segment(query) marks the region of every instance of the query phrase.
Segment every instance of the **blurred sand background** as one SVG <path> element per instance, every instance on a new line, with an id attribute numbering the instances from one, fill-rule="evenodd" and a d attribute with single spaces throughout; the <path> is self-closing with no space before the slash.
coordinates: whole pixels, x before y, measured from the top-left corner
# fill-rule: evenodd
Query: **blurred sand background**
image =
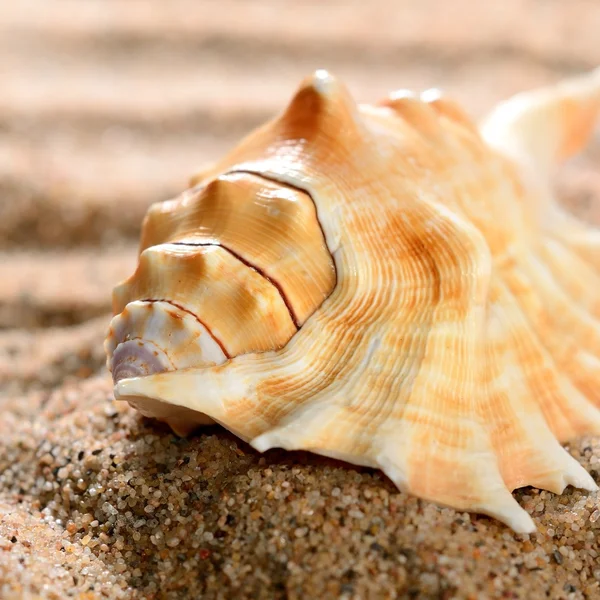
<path id="1" fill-rule="evenodd" d="M 183 442 L 124 407 L 111 405 L 102 342 L 110 315 L 110 292 L 115 283 L 133 271 L 140 223 L 149 204 L 178 194 L 196 167 L 220 155 L 246 132 L 281 109 L 303 76 L 322 66 L 344 79 L 358 101 L 374 101 L 394 88 L 441 88 L 479 118 L 499 99 L 600 65 L 600 4 L 586 0 L 508 0 L 488 3 L 463 0 L 287 2 L 272 0 L 243 1 L 25 0 L 0 4 L 0 530 L 0 598 L 133 597 L 152 598 L 600 598 L 600 497 L 569 490 L 562 498 L 527 488 L 516 495 L 534 517 L 541 532 L 523 539 L 488 518 L 460 514 L 403 496 L 382 475 L 302 453 L 270 452 L 262 456 L 217 427 Z M 556 176 L 561 199 L 579 216 L 600 224 L 600 139 L 596 137 L 586 154 L 570 162 Z M 569 448 L 599 480 L 600 439 L 575 440 Z"/>

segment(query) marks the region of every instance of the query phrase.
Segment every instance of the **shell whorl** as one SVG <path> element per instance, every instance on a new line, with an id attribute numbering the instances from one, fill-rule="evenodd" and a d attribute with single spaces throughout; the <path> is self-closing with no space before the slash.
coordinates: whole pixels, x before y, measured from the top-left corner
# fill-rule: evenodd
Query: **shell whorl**
<path id="1" fill-rule="evenodd" d="M 195 366 L 217 364 L 240 354 L 278 349 L 283 347 L 334 288 L 335 270 L 323 237 L 312 199 L 301 191 L 250 173 L 233 173 L 220 176 L 195 186 L 176 199 L 152 205 L 144 221 L 138 266 L 134 274 L 113 291 L 114 318 L 107 343 L 108 365 L 116 382 L 124 378 Z M 173 339 L 172 331 L 191 327 L 191 331 L 202 330 L 204 345 Z M 123 330 L 128 332 L 128 339 L 118 335 Z M 207 348 L 210 337 L 212 349 Z"/>
<path id="2" fill-rule="evenodd" d="M 537 159 L 517 165 L 504 137 L 483 137 L 460 109 L 438 95 L 395 94 L 376 106 L 357 106 L 337 79 L 322 71 L 305 81 L 284 113 L 254 132 L 198 179 L 200 187 L 219 177 L 252 177 L 288 188 L 312 200 L 336 274 L 304 322 L 295 314 L 300 330 L 271 352 L 245 350 L 221 365 L 186 369 L 120 381 L 114 391 L 118 398 L 134 397 L 147 409 L 156 402 L 210 416 L 262 451 L 275 446 L 307 450 L 382 469 L 401 489 L 448 506 L 489 514 L 524 532 L 534 530 L 533 521 L 511 496 L 512 489 L 530 484 L 559 493 L 568 484 L 596 490 L 595 482 L 558 442 L 585 432 L 600 433 L 600 330 L 597 287 L 580 285 L 580 277 L 600 277 L 600 234 L 584 225 L 548 217 L 559 214 L 547 189 L 525 173 Z M 539 148 L 528 140 L 533 135 L 563 135 L 560 121 L 552 128 L 534 130 L 527 122 L 527 112 L 500 111 L 498 119 L 525 119 L 521 124 L 493 122 L 486 132 L 511 131 L 510 148 Z M 557 89 L 532 98 L 531 112 L 565 101 L 574 111 L 578 92 L 600 90 L 598 73 L 584 85 Z M 174 221 L 167 227 L 170 243 L 191 234 Z M 166 244 L 160 235 L 141 244 Z M 158 216 L 146 232 L 163 227 Z M 560 120 L 561 110 L 547 112 Z"/>

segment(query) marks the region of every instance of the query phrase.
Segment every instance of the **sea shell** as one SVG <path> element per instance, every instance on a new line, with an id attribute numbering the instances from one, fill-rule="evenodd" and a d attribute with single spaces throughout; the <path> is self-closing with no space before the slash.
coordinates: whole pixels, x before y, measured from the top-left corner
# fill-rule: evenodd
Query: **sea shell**
<path id="1" fill-rule="evenodd" d="M 356 106 L 341 83 L 323 70 L 306 79 L 284 113 L 249 135 L 220 162 L 202 171 L 179 198 L 152 206 L 145 220 L 138 270 L 114 291 L 114 316 L 106 346 L 117 399 L 128 401 L 144 414 L 164 419 L 180 434 L 213 419 L 261 451 L 274 447 L 308 450 L 359 465 L 381 468 L 401 490 L 446 506 L 493 515 L 521 533 L 535 530 L 534 522 L 512 497 L 511 490 L 530 485 L 560 493 L 568 483 L 591 491 L 598 488 L 590 476 L 558 443 L 586 432 L 600 433 L 600 232 L 563 213 L 552 198 L 548 174 L 554 162 L 580 149 L 590 133 L 600 105 L 599 70 L 550 88 L 517 96 L 498 107 L 479 129 L 454 103 L 435 92 L 396 92 L 377 105 Z"/>

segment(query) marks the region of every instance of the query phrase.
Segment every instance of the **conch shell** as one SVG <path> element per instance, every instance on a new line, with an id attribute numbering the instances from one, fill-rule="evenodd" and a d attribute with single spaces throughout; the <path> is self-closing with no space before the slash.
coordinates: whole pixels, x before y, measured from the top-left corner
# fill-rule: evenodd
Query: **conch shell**
<path id="1" fill-rule="evenodd" d="M 138 270 L 114 291 L 114 316 L 106 344 L 117 399 L 129 402 L 144 414 L 165 420 L 181 435 L 213 419 L 261 451 L 274 447 L 308 450 L 357 464 L 381 468 L 401 490 L 440 504 L 494 516 L 521 533 L 535 530 L 534 522 L 510 494 L 513 489 L 529 485 L 560 493 L 569 484 L 589 490 L 598 489 L 591 477 L 558 443 L 583 433 L 600 434 L 600 233 L 560 211 L 548 184 L 551 165 L 583 147 L 600 106 L 599 70 L 548 89 L 520 95 L 499 106 L 479 129 L 454 103 L 432 91 L 419 95 L 398 91 L 376 105 L 357 106 L 341 83 L 323 70 L 306 79 L 284 113 L 249 135 L 220 162 L 198 174 L 181 197 L 151 206 L 144 224 Z"/>

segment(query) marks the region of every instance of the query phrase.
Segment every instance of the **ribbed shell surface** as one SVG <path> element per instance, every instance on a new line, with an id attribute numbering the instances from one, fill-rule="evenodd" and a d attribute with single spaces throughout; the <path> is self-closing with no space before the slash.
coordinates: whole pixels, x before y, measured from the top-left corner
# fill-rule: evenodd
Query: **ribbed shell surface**
<path id="1" fill-rule="evenodd" d="M 221 174 L 249 173 L 311 197 L 337 274 L 334 290 L 281 350 L 240 355 L 222 365 L 204 369 L 188 369 L 120 382 L 115 388 L 118 398 L 145 398 L 207 414 L 262 451 L 273 446 L 307 450 L 382 469 L 401 489 L 445 505 L 494 515 L 520 531 L 531 531 L 534 525 L 509 492 L 528 484 L 559 492 L 569 483 L 594 490 L 594 481 L 558 442 L 585 432 L 600 432 L 600 258 L 598 233 L 558 212 L 544 185 L 500 143 L 488 140 L 454 104 L 436 95 L 395 94 L 376 106 L 356 106 L 340 82 L 320 71 L 304 83 L 284 113 L 249 136 L 224 159 L 198 176 L 197 181 L 211 182 Z"/>

